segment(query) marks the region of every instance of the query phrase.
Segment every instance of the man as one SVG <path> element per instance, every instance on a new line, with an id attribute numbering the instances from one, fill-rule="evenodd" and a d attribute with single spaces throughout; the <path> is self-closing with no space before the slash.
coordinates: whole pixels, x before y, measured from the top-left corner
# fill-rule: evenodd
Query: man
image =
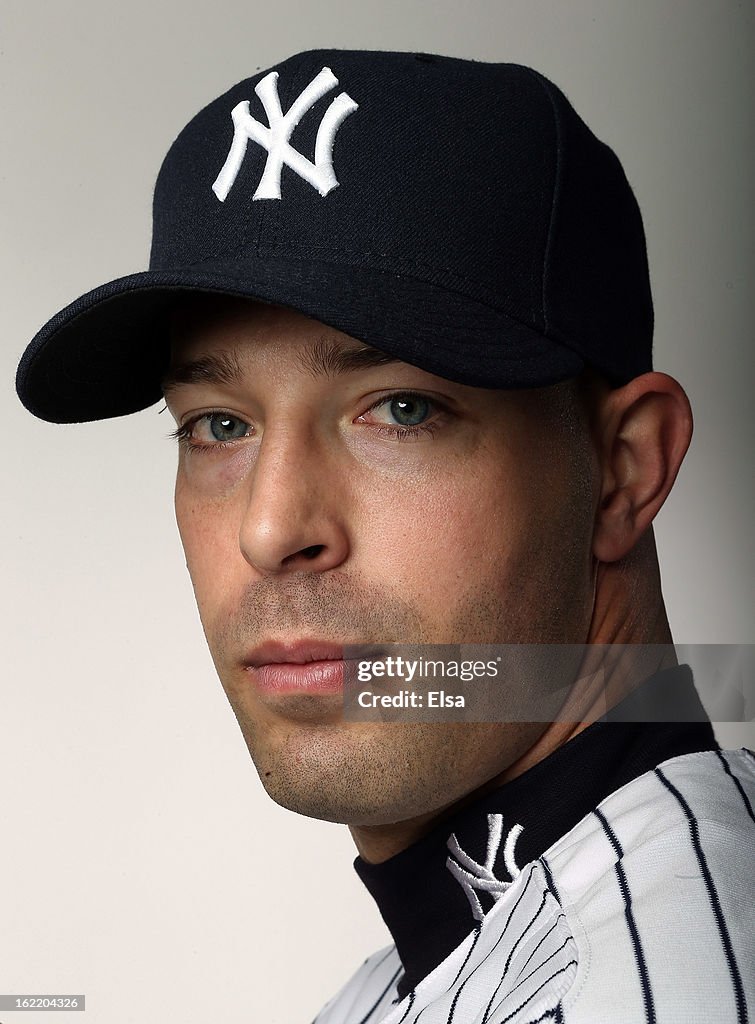
<path id="1" fill-rule="evenodd" d="M 680 384 L 651 368 L 652 309 L 641 217 L 616 156 L 593 136 L 553 84 L 529 69 L 424 55 L 323 51 L 301 54 L 236 86 L 200 112 L 174 142 L 156 184 L 151 269 L 86 294 L 42 328 L 19 366 L 18 393 L 32 413 L 60 423 L 133 413 L 165 395 L 180 446 L 176 499 L 177 519 L 210 651 L 263 783 L 274 800 L 298 812 L 348 824 L 359 852 L 356 869 L 376 900 L 396 943 L 369 959 L 316 1019 L 322 1024 L 352 1022 L 747 1021 L 752 1000 L 752 754 L 719 750 L 686 668 L 676 666 L 651 530 L 691 440 L 691 410 Z M 492 690 L 504 711 L 481 720 L 354 720 L 344 712 L 345 660 L 361 650 L 384 664 L 388 645 L 505 645 L 523 658 Z"/>

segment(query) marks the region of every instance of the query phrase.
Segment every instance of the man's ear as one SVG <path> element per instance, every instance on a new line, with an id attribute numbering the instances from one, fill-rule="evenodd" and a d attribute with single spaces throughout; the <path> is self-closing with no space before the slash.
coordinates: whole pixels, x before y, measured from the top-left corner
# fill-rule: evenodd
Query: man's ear
<path id="1" fill-rule="evenodd" d="M 594 421 L 602 480 L 600 502 L 596 513 L 593 547 L 594 556 L 601 562 L 614 562 L 626 556 L 653 520 L 669 493 L 691 440 L 693 423 L 689 399 L 678 382 L 667 374 L 652 372 L 635 378 L 623 387 L 603 393 Z"/>

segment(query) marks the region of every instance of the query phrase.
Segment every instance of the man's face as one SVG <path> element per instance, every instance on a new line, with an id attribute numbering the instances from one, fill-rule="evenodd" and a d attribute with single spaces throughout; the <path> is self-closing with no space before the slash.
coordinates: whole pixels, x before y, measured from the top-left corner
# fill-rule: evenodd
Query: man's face
<path id="1" fill-rule="evenodd" d="M 167 401 L 181 431 L 176 497 L 177 519 L 205 633 L 215 664 L 263 783 L 274 800 L 301 813 L 357 825 L 402 821 L 447 807 L 503 771 L 529 748 L 546 727 L 538 723 L 421 724 L 345 722 L 338 693 L 261 685 L 260 664 L 271 650 L 284 651 L 295 644 L 581 642 L 587 637 L 592 595 L 593 465 L 568 384 L 537 391 L 493 391 L 457 384 L 382 355 L 360 342 L 286 309 L 230 299 L 189 306 L 176 320 Z"/>

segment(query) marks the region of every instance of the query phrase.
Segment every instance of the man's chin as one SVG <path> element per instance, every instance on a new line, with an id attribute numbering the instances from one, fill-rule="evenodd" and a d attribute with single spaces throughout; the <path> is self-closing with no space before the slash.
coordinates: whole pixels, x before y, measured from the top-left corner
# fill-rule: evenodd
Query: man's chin
<path id="1" fill-rule="evenodd" d="M 442 810 L 442 806 L 434 807 L 435 801 L 427 797 L 406 801 L 385 790 L 380 793 L 352 788 L 326 792 L 309 787 L 279 786 L 270 785 L 270 780 L 263 778 L 263 783 L 270 798 L 281 807 L 306 817 L 340 824 L 355 828 L 365 828 L 395 825 L 431 815 Z M 440 791 L 436 796 L 436 800 L 444 802 L 448 799 Z"/>
<path id="2" fill-rule="evenodd" d="M 394 728 L 373 724 L 341 723 L 300 728 L 292 724 L 259 742 L 247 735 L 247 743 L 262 783 L 270 798 L 284 808 L 306 816 L 353 826 L 390 824 L 430 812 L 448 802 L 449 792 L 443 785 L 444 771 L 429 773 L 418 759 L 418 752 L 423 750 L 422 742 L 409 742 L 409 734 L 399 737 Z"/>

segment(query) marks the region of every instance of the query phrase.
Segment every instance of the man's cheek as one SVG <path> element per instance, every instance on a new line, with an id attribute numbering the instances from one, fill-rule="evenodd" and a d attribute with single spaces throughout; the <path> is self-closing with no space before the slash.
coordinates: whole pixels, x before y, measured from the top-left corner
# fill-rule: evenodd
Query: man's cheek
<path id="1" fill-rule="evenodd" d="M 481 578 L 489 578 L 494 571 L 497 580 L 505 580 L 508 562 L 516 546 L 511 520 L 489 496 L 469 488 L 453 491 L 446 488 L 435 493 L 424 493 L 409 503 L 405 494 L 397 498 L 391 507 L 369 517 L 364 524 L 366 530 L 354 547 L 356 569 L 370 579 L 409 602 L 427 622 L 429 613 L 444 620 L 469 588 L 475 589 Z"/>
<path id="2" fill-rule="evenodd" d="M 187 566 L 202 620 L 206 630 L 211 627 L 215 618 L 222 613 L 224 604 L 241 585 L 243 576 L 251 571 L 241 553 L 238 541 L 238 529 L 234 529 L 234 520 L 228 509 L 178 504 L 177 509 L 177 519 Z"/>

